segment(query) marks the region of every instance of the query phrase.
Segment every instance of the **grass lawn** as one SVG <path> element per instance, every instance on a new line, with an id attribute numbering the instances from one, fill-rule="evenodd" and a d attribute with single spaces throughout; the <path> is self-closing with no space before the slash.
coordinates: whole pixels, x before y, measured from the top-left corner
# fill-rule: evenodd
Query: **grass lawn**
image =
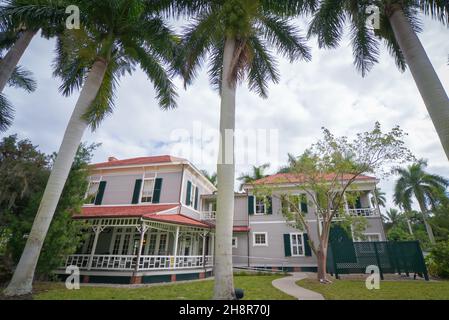
<path id="1" fill-rule="evenodd" d="M 321 293 L 326 299 L 333 300 L 422 300 L 449 300 L 449 281 L 434 281 L 430 282 L 418 281 L 380 281 L 380 290 L 370 290 L 366 289 L 364 281 L 356 280 L 334 280 L 332 284 L 323 285 L 319 283 L 314 279 L 306 279 L 296 282 L 297 285 Z"/>
<path id="2" fill-rule="evenodd" d="M 52 300 L 75 299 L 87 300 L 92 299 L 128 299 L 171 300 L 179 300 L 183 299 L 204 300 L 211 299 L 213 290 L 213 280 L 204 280 L 185 283 L 171 284 L 133 288 L 81 286 L 80 290 L 67 290 L 63 283 L 39 283 L 35 285 L 33 298 L 39 300 Z M 235 281 L 235 287 L 244 289 L 245 293 L 244 300 L 262 300 L 266 299 L 281 300 L 294 299 L 294 298 L 274 288 L 271 283 L 273 280 L 285 276 L 283 275 L 240 275 L 234 277 Z"/>

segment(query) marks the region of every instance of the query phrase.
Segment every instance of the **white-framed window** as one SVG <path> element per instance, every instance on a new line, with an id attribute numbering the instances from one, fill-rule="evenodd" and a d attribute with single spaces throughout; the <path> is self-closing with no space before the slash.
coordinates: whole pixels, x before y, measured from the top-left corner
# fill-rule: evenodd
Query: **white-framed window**
<path id="1" fill-rule="evenodd" d="M 253 235 L 253 246 L 268 246 L 268 241 L 267 232 L 254 232 Z"/>
<path id="2" fill-rule="evenodd" d="M 378 233 L 366 233 L 363 235 L 367 238 L 366 239 L 365 241 L 372 242 L 376 242 L 381 241 L 381 235 Z"/>
<path id="3" fill-rule="evenodd" d="M 154 182 L 155 182 L 154 178 L 150 178 L 148 179 L 144 179 L 143 182 L 142 186 L 141 191 L 140 203 L 151 203 L 153 199 L 154 186 Z"/>
<path id="4" fill-rule="evenodd" d="M 85 195 L 85 198 L 89 204 L 94 204 L 99 189 L 100 181 L 100 180 L 96 181 L 91 181 L 89 182 L 88 189 Z"/>
<path id="5" fill-rule="evenodd" d="M 147 233 L 146 239 L 144 239 L 143 250 L 145 255 L 164 255 L 168 254 L 168 233 L 154 229 L 150 229 Z"/>
<path id="6" fill-rule="evenodd" d="M 237 237 L 232 237 L 232 248 L 237 248 L 238 246 L 238 241 Z"/>
<path id="7" fill-rule="evenodd" d="M 197 187 L 195 184 L 191 183 L 191 187 L 190 200 L 190 207 L 194 208 L 195 204 L 195 199 L 196 195 Z"/>
<path id="8" fill-rule="evenodd" d="M 113 255 L 127 255 L 132 253 L 132 249 L 134 244 L 132 241 L 132 236 L 133 238 L 135 233 L 135 228 L 129 227 L 125 228 L 123 227 L 119 227 L 114 230 L 111 243 L 111 251 Z"/>
<path id="9" fill-rule="evenodd" d="M 266 200 L 262 197 L 254 197 L 255 201 L 255 210 L 254 214 L 257 215 L 262 215 L 266 214 Z"/>
<path id="10" fill-rule="evenodd" d="M 305 255 L 304 250 L 304 238 L 303 233 L 290 233 L 290 237 L 291 255 L 294 256 L 303 256 Z"/>

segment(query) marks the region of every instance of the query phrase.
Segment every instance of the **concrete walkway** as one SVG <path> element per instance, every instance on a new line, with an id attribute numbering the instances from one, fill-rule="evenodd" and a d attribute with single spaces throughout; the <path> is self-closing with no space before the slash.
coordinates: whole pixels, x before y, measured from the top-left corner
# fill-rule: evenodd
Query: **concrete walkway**
<path id="1" fill-rule="evenodd" d="M 287 294 L 297 298 L 299 300 L 324 300 L 324 297 L 320 294 L 310 290 L 298 286 L 295 282 L 307 278 L 307 276 L 305 273 L 293 272 L 290 276 L 278 279 L 272 281 L 273 286 Z"/>

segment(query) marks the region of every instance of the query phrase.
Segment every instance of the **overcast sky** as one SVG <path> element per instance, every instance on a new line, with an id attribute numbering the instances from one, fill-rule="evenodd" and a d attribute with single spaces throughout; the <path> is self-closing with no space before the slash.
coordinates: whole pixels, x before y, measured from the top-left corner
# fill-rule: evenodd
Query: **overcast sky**
<path id="1" fill-rule="evenodd" d="M 279 67 L 282 77 L 279 84 L 270 86 L 269 98 L 264 100 L 247 90 L 246 86 L 238 87 L 237 98 L 236 128 L 244 130 L 252 129 L 277 130 L 278 144 L 273 153 L 260 159 L 254 164 L 271 163 L 270 173 L 286 162 L 288 152 L 298 155 L 321 136 L 321 127 L 326 127 L 336 134 L 352 136 L 358 132 L 370 130 L 376 121 L 380 121 L 385 131 L 398 124 L 409 134 L 405 142 L 418 158 L 428 159 L 430 172 L 449 176 L 449 167 L 428 114 L 409 71 L 401 74 L 395 66 L 394 61 L 383 48 L 379 63 L 364 79 L 357 73 L 353 65 L 352 51 L 346 39 L 338 50 L 319 50 L 314 39 L 310 39 L 309 44 L 312 48 L 313 61 L 292 63 L 280 58 Z M 83 141 L 103 143 L 95 153 L 94 162 L 105 161 L 109 155 L 120 159 L 141 156 L 174 153 L 180 145 L 188 145 L 187 139 L 179 139 L 179 133 L 193 133 L 194 127 L 212 130 L 218 128 L 219 114 L 219 97 L 209 86 L 206 72 L 202 72 L 193 86 L 184 91 L 180 79 L 175 80 L 179 90 L 178 109 L 171 111 L 159 111 L 152 85 L 140 70 L 123 79 L 117 92 L 116 110 L 113 115 L 106 119 L 95 133 L 87 132 Z M 22 65 L 33 71 L 39 87 L 35 93 L 28 94 L 16 89 L 8 89 L 4 92 L 16 106 L 14 125 L 4 135 L 17 133 L 20 138 L 28 138 L 43 151 L 49 153 L 58 150 L 64 131 L 78 95 L 67 98 L 62 97 L 58 92 L 59 80 L 52 78 L 51 63 L 53 58 L 54 42 L 35 37 L 21 61 Z M 419 36 L 444 87 L 449 93 L 449 68 L 447 64 L 449 51 L 449 30 L 426 17 L 424 21 L 424 32 Z M 387 194 L 390 207 L 395 176 L 381 181 L 380 186 Z M 210 157 L 207 161 L 193 161 L 197 167 L 215 171 Z M 215 147 L 215 142 L 207 135 L 202 144 L 207 153 Z M 237 164 L 237 174 L 248 171 L 250 164 Z M 197 143 L 193 151 L 197 155 L 201 147 Z"/>

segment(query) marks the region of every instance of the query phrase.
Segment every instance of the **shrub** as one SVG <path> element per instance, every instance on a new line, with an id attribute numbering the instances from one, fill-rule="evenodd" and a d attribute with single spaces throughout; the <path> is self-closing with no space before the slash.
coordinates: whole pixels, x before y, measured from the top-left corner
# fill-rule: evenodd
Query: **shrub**
<path id="1" fill-rule="evenodd" d="M 443 241 L 439 242 L 433 246 L 429 254 L 426 258 L 426 263 L 429 273 L 433 276 L 444 278 L 449 278 L 449 241 Z"/>

